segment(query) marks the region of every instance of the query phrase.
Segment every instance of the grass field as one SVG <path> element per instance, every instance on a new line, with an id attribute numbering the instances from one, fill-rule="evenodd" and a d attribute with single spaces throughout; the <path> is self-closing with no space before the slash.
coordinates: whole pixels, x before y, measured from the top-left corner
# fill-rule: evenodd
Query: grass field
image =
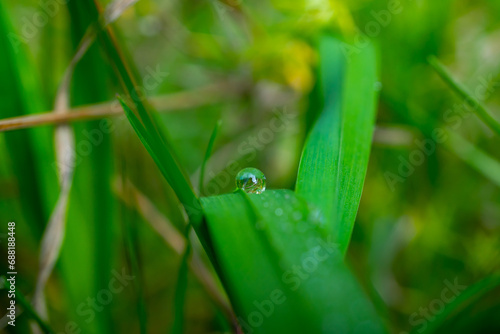
<path id="1" fill-rule="evenodd" d="M 296 1 L 198 0 L 192 1 L 122 0 L 7 0 L 0 2 L 0 301 L 0 333 L 85 333 L 357 333 L 500 333 L 500 2 L 495 0 L 320 0 Z"/>

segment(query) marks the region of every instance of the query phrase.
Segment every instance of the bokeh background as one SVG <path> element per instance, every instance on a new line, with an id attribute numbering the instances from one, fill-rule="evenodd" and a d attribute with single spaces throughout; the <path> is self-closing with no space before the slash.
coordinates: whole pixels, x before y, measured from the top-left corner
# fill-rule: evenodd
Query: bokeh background
<path id="1" fill-rule="evenodd" d="M 348 255 L 351 266 L 395 333 L 417 331 L 433 321 L 434 311 L 428 319 L 419 312 L 441 297 L 448 283 L 468 286 L 500 270 L 500 156 L 498 150 L 500 140 L 440 78 L 426 60 L 429 55 L 436 55 L 475 98 L 479 100 L 500 120 L 500 2 L 495 0 L 308 1 L 216 0 L 169 1 L 141 0 L 123 12 L 113 25 L 116 38 L 145 95 L 158 110 L 182 164 L 187 168 L 194 186 L 198 186 L 200 169 L 212 130 L 219 119 L 222 123 L 206 171 L 205 196 L 232 192 L 236 173 L 244 167 L 257 167 L 266 174 L 268 189 L 293 188 L 302 147 L 311 122 L 306 110 L 316 107 L 309 100 L 317 80 L 317 52 L 315 40 L 324 30 L 354 39 L 356 48 L 362 48 L 367 38 L 378 48 L 380 81 L 374 88 L 380 92 L 377 123 L 364 191 Z M 117 116 L 88 121 L 80 119 L 70 123 L 75 135 L 77 162 L 67 210 L 66 233 L 61 253 L 45 289 L 49 323 L 59 333 L 139 333 L 145 320 L 148 333 L 165 333 L 172 326 L 177 277 L 185 218 L 179 214 L 177 199 L 125 118 Z M 89 25 L 97 19 L 85 1 L 27 0 L 2 0 L 0 7 L 0 83 L 1 119 L 53 110 L 60 82 Z M 60 192 L 55 164 L 54 124 L 0 133 L 0 172 L 1 272 L 6 273 L 7 221 L 16 221 L 18 290 L 29 298 L 34 294 L 39 267 L 40 241 Z M 121 91 L 108 59 L 96 41 L 76 67 L 70 86 L 70 107 L 86 106 L 82 113 L 94 111 L 100 103 L 116 101 L 115 94 Z M 197 278 L 190 271 L 185 302 L 186 333 L 219 333 L 232 331 L 224 313 Z M 471 333 L 489 333 L 490 324 L 478 320 L 484 313 L 499 317 L 500 305 L 494 297 L 479 300 L 460 324 Z M 136 276 L 105 305 L 98 304 L 91 317 L 91 302 L 119 271 Z M 20 315 L 15 330 L 6 327 L 7 332 L 30 333 L 27 318 Z M 268 131 L 275 115 L 285 115 L 284 126 L 277 131 Z M 6 295 L 1 293 L 2 305 L 7 305 Z M 109 1 L 98 1 L 103 9 Z"/>

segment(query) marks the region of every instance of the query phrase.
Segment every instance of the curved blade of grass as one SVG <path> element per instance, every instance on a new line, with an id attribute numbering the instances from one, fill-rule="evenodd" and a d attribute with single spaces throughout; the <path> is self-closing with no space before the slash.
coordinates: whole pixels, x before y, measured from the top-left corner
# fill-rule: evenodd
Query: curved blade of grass
<path id="1" fill-rule="evenodd" d="M 174 300 L 174 321 L 171 333 L 176 334 L 182 334 L 184 330 L 184 314 L 185 300 L 188 284 L 188 262 L 191 254 L 192 246 L 189 238 L 189 234 L 191 230 L 191 224 L 188 224 L 184 237 L 186 241 L 185 249 L 183 253 L 179 269 Z M 210 157 L 217 134 L 221 124 L 221 119 L 216 124 L 209 140 L 204 158 L 201 167 L 199 190 L 201 195 L 203 192 L 203 185 L 206 163 Z"/>
<path id="2" fill-rule="evenodd" d="M 338 321 L 342 322 L 344 332 L 375 333 L 386 333 L 373 308 L 344 262 L 343 257 L 328 228 L 322 224 L 315 212 L 310 210 L 307 203 L 293 192 L 286 190 L 269 190 L 259 195 L 236 193 L 213 197 L 201 198 L 202 205 L 206 220 L 204 224 L 210 239 L 217 270 L 235 308 L 243 333 L 308 333 L 333 332 L 340 330 Z"/>
<path id="3" fill-rule="evenodd" d="M 11 162 L 21 195 L 19 199 L 22 210 L 21 214 L 33 235 L 38 240 L 42 234 L 44 226 L 57 195 L 57 178 L 51 165 L 53 153 L 53 146 L 49 144 L 52 138 L 52 131 L 46 128 L 22 132 L 4 134 L 9 157 L 1 157 Z M 36 71 L 19 40 L 15 42 L 19 35 L 14 29 L 9 19 L 9 14 L 5 8 L 6 3 L 2 2 L 0 6 L 0 47 L 2 51 L 0 55 L 0 73 L 2 73 L 2 80 L 0 84 L 0 95 L 2 99 L 2 117 L 11 117 L 32 114 L 43 110 L 42 99 L 36 76 Z"/>
<path id="4" fill-rule="evenodd" d="M 499 162 L 456 133 L 449 131 L 450 141 L 445 142 L 445 145 L 457 156 L 498 186 L 500 186 L 500 162 Z"/>
<path id="5" fill-rule="evenodd" d="M 213 148 L 214 143 L 222 122 L 220 119 L 216 124 L 211 135 L 201 167 L 199 182 L 199 193 L 201 196 L 204 192 L 204 182 L 205 170 L 207 162 L 212 154 Z"/>
<path id="6" fill-rule="evenodd" d="M 174 227 L 171 221 L 161 213 L 159 209 L 142 193 L 128 180 L 127 187 L 132 193 L 132 199 L 124 195 L 122 182 L 115 182 L 115 190 L 118 196 L 127 204 L 131 206 L 136 206 L 136 209 L 141 215 L 162 238 L 168 246 L 178 254 L 182 255 L 186 247 L 185 237 Z M 220 287 L 213 277 L 212 272 L 206 265 L 198 253 L 197 255 L 195 248 L 193 254 L 189 261 L 190 269 L 216 305 L 220 308 L 227 319 L 234 319 L 234 315 L 227 299 Z"/>
<path id="7" fill-rule="evenodd" d="M 100 122 L 92 121 L 72 125 L 77 144 L 86 139 L 83 133 L 91 133 L 96 138 L 90 155 L 80 161 L 75 171 L 68 213 L 65 240 L 60 257 L 60 274 L 65 283 L 67 300 L 71 306 L 67 308 L 74 311 L 69 317 L 78 317 L 76 311 L 81 301 L 91 295 L 97 295 L 102 289 L 106 289 L 111 278 L 112 263 L 116 256 L 117 239 L 112 231 L 116 228 L 116 212 L 115 203 L 110 187 L 110 179 L 113 172 L 110 135 L 99 130 Z M 86 11 L 81 2 L 68 2 L 67 6 L 72 23 L 70 29 L 73 49 L 76 54 L 73 58 L 69 67 L 74 67 L 72 75 L 65 74 L 64 80 L 71 80 L 71 105 L 79 105 L 105 101 L 114 95 L 108 84 L 109 72 L 106 64 L 92 38 L 86 36 L 88 29 L 97 19 Z M 90 324 L 81 324 L 82 331 L 97 332 L 113 332 L 111 307 L 107 307 L 97 314 Z M 72 113 L 69 109 L 63 115 Z M 95 246 L 88 247 L 89 243 Z"/>
<path id="8" fill-rule="evenodd" d="M 176 289 L 174 299 L 174 319 L 173 326 L 171 330 L 171 334 L 182 334 L 184 331 L 184 316 L 185 298 L 188 286 L 188 263 L 191 253 L 192 247 L 191 243 L 189 239 L 189 234 L 192 228 L 190 224 L 188 224 L 184 235 L 186 242 L 185 249 L 182 256 L 179 269 L 178 271 Z"/>
<path id="9" fill-rule="evenodd" d="M 123 227 L 123 238 L 128 267 L 134 279 L 133 284 L 135 295 L 136 308 L 139 325 L 139 330 L 141 334 L 147 333 L 147 316 L 144 287 L 144 282 L 141 268 L 139 248 L 140 249 L 138 230 L 136 223 L 137 219 L 137 213 L 123 203 L 120 208 L 121 216 L 120 220 Z M 134 193 L 134 189 L 131 183 L 126 180 L 127 173 L 129 173 L 127 160 L 122 157 L 120 160 L 121 180 L 123 197 L 126 203 L 134 203 L 137 199 Z M 130 144 L 130 138 L 120 143 L 119 148 L 121 155 L 127 155 L 126 151 Z"/>
<path id="10" fill-rule="evenodd" d="M 75 163 L 75 142 L 73 129 L 68 125 L 64 124 L 56 126 L 55 139 L 58 168 L 60 179 L 61 192 L 45 230 L 41 244 L 39 272 L 33 302 L 34 307 L 43 317 L 47 317 L 46 312 L 44 293 L 44 288 L 59 257 L 66 230 L 66 220 L 70 193 L 72 188 Z M 70 85 L 76 66 L 87 52 L 95 39 L 96 33 L 92 26 L 84 32 L 74 55 L 65 71 L 57 92 L 55 103 L 55 111 L 62 114 L 68 112 L 70 103 Z M 125 9 L 127 5 L 125 1 L 117 0 L 112 3 L 109 8 L 119 8 L 116 10 L 103 16 L 104 26 L 116 19 Z M 102 280 L 98 275 L 96 286 L 106 286 L 108 281 L 106 277 Z M 89 22 L 96 20 L 98 16 L 87 10 L 86 15 Z M 101 256 L 97 255 L 97 264 L 104 263 Z M 106 230 L 99 230 L 103 237 L 107 235 Z M 99 246 L 106 246 L 107 239 L 105 243 L 97 242 Z M 71 277 L 74 283 L 75 277 L 66 273 L 66 277 Z M 103 199 L 98 199 L 98 203 L 105 203 Z M 80 236 L 88 236 L 88 233 L 81 233 Z M 77 27 L 83 31 L 87 28 Z M 80 232 L 87 232 L 81 228 Z M 80 279 L 77 274 L 76 280 Z M 103 266 L 100 266 L 101 272 Z"/>
<path id="11" fill-rule="evenodd" d="M 16 290 L 16 302 L 18 302 L 25 311 L 28 316 L 34 320 L 42 331 L 43 333 L 48 334 L 53 334 L 56 332 L 51 329 L 51 328 L 41 317 L 36 311 L 36 310 L 32 308 L 30 304 L 26 299 L 23 294 Z"/>
<path id="12" fill-rule="evenodd" d="M 455 80 L 453 79 L 451 75 L 441 62 L 434 56 L 429 56 L 428 59 L 429 64 L 430 64 L 441 78 L 462 98 L 468 102 L 472 102 L 473 110 L 484 123 L 488 126 L 498 135 L 500 135 L 500 122 L 490 115 L 486 108 L 477 99 L 467 92 L 467 89 Z"/>
<path id="13" fill-rule="evenodd" d="M 122 99 L 120 102 L 126 112 L 128 119 L 132 123 L 135 130 L 139 135 L 169 184 L 170 185 L 185 208 L 199 207 L 199 203 L 191 185 L 186 172 L 179 163 L 175 153 L 169 142 L 166 138 L 166 132 L 161 123 L 157 119 L 156 114 L 149 113 L 142 98 L 136 98 L 142 95 L 137 90 L 138 86 L 131 70 L 132 64 L 127 64 L 124 59 L 122 52 L 115 40 L 110 26 L 106 26 L 104 22 L 100 22 L 101 26 L 98 36 L 101 45 L 110 60 L 116 75 L 125 91 L 133 104 L 133 108 L 128 107 Z M 187 209 L 188 213 L 193 223 L 198 224 L 201 219 L 201 213 L 199 209 Z M 101 11 L 97 2 L 93 0 L 90 10 L 95 11 L 99 13 Z"/>
<path id="14" fill-rule="evenodd" d="M 320 68 L 321 84 L 324 101 L 324 109 L 310 133 L 306 142 L 301 159 L 296 184 L 296 192 L 321 210 L 330 231 L 339 245 L 342 253 L 346 252 L 350 239 L 361 195 L 368 162 L 374 128 L 377 95 L 374 87 L 376 80 L 376 59 L 373 47 L 369 45 L 352 55 L 347 59 L 342 51 L 343 42 L 331 37 L 324 37 L 320 44 L 320 53 L 321 61 Z"/>
<path id="15" fill-rule="evenodd" d="M 412 334 L 420 333 L 418 334 L 447 333 L 451 331 L 446 330 L 446 324 L 452 324 L 455 319 L 467 318 L 469 308 L 494 289 L 500 286 L 500 277 L 496 275 L 494 276 L 489 276 L 469 287 L 458 295 L 450 304 L 446 305 L 445 309 L 437 315 L 433 321 L 428 323 L 428 327 L 423 331 L 419 326 L 419 330 L 415 329 Z M 455 330 L 451 332 L 456 332 Z"/>
<path id="16" fill-rule="evenodd" d="M 59 257 L 65 236 L 67 212 L 70 194 L 72 188 L 76 154 L 75 153 L 75 138 L 73 129 L 68 125 L 63 124 L 57 126 L 55 130 L 54 142 L 57 159 L 60 193 L 43 234 L 40 247 L 39 266 L 36 288 L 32 302 L 35 309 L 39 312 L 42 317 L 46 319 L 48 315 L 46 309 L 44 291 L 47 282 Z M 56 95 L 54 108 L 56 113 L 62 114 L 66 113 L 69 108 L 70 100 L 70 85 L 75 65 L 80 59 L 83 54 L 77 51 L 66 69 L 60 84 Z"/>
<path id="17" fill-rule="evenodd" d="M 174 190 L 182 204 L 189 208 L 193 205 L 197 205 L 198 201 L 190 185 L 188 180 L 185 176 L 175 158 L 172 149 L 164 143 L 163 139 L 154 129 L 145 127 L 135 113 L 130 109 L 122 98 L 118 98 L 133 128 L 159 168 L 164 177 Z M 188 210 L 188 212 L 194 219 L 193 223 L 200 220 L 201 212 L 196 210 Z"/>

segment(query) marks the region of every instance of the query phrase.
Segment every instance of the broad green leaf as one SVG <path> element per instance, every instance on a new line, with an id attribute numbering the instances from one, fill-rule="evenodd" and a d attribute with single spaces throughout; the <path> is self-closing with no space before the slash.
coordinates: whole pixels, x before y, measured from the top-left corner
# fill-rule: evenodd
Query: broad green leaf
<path id="1" fill-rule="evenodd" d="M 320 44 L 320 69 L 321 85 L 324 101 L 324 109 L 310 133 L 304 148 L 299 168 L 296 186 L 296 192 L 319 209 L 334 239 L 339 245 L 341 252 L 346 253 L 360 200 L 370 152 L 372 136 L 374 129 L 376 105 L 376 59 L 373 47 L 369 45 L 348 56 L 342 51 L 347 47 L 345 43 L 331 37 L 324 37 Z"/>
<path id="2" fill-rule="evenodd" d="M 356 280 L 344 262 L 342 254 L 325 224 L 321 220 L 314 209 L 310 210 L 308 203 L 290 190 L 269 190 L 259 195 L 252 194 L 248 195 L 242 192 L 200 199 L 206 219 L 203 227 L 207 232 L 218 272 L 234 306 L 241 326 L 245 333 L 381 333 L 385 332 L 372 306 L 365 296 Z"/>

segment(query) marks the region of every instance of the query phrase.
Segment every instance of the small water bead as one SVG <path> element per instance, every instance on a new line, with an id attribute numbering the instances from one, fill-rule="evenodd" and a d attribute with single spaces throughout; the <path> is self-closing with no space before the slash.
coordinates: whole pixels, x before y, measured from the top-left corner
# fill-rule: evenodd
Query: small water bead
<path id="1" fill-rule="evenodd" d="M 236 184 L 237 188 L 241 189 L 247 193 L 257 194 L 261 194 L 266 188 L 266 178 L 264 174 L 259 170 L 255 168 L 245 168 L 238 173 L 236 177 Z"/>
<path id="2" fill-rule="evenodd" d="M 319 209 L 312 209 L 314 210 L 310 211 L 308 219 L 314 224 L 322 226 L 325 222 L 325 219 L 323 215 Z"/>
<path id="3" fill-rule="evenodd" d="M 281 216 L 283 213 L 283 209 L 279 208 L 278 207 L 275 211 L 276 216 Z"/>

